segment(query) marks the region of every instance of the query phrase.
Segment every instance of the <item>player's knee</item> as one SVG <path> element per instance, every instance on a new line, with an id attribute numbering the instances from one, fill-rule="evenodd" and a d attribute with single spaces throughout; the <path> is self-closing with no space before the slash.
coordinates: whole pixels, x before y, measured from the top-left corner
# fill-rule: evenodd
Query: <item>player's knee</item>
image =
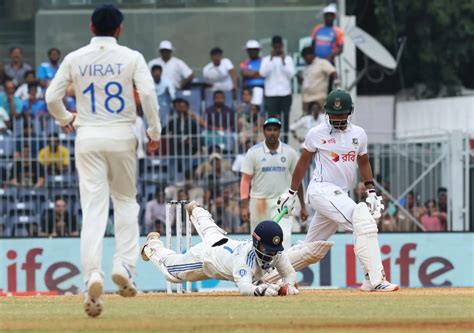
<path id="1" fill-rule="evenodd" d="M 356 205 L 353 211 L 353 215 L 352 215 L 354 234 L 358 236 L 376 233 L 378 232 L 377 225 L 375 220 L 370 213 L 369 209 L 365 203 L 360 203 Z"/>

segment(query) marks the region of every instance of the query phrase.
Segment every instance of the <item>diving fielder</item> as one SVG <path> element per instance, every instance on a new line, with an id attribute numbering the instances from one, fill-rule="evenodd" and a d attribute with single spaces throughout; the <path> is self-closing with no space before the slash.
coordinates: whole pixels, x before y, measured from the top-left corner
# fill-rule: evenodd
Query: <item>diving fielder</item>
<path id="1" fill-rule="evenodd" d="M 278 206 L 280 211 L 286 206 L 290 212 L 295 199 L 296 191 L 299 187 L 312 159 L 314 159 L 315 165 L 313 176 L 307 190 L 309 202 L 315 213 L 308 230 L 305 243 L 322 240 L 326 240 L 337 231 L 338 226 L 342 226 L 345 230 L 353 232 L 354 250 L 362 265 L 365 276 L 361 291 L 397 291 L 400 287 L 386 280 L 383 268 L 377 234 L 378 230 L 375 218 L 379 218 L 384 207 L 381 198 L 377 196 L 374 187 L 372 171 L 367 152 L 367 137 L 365 132 L 362 128 L 350 123 L 350 116 L 353 112 L 353 104 L 350 94 L 342 90 L 334 90 L 328 95 L 325 106 L 327 122 L 319 125 L 310 130 L 306 136 L 301 156 L 298 162 L 293 175 L 290 189 L 281 195 L 278 201 Z M 367 189 L 368 198 L 365 203 L 356 204 L 347 194 L 355 180 L 357 167 L 359 168 L 361 177 Z M 271 281 L 276 276 L 266 276 L 267 280 Z"/>
<path id="2" fill-rule="evenodd" d="M 281 227 L 273 221 L 264 221 L 258 224 L 252 235 L 253 242 L 247 241 L 238 241 L 228 238 L 223 230 L 217 226 L 208 211 L 200 207 L 194 201 L 186 205 L 190 219 L 202 240 L 202 242 L 192 247 L 184 254 L 178 254 L 174 251 L 165 247 L 159 238 L 159 233 L 153 232 L 149 234 L 141 252 L 143 260 L 152 262 L 163 274 L 168 281 L 176 283 L 214 279 L 234 281 L 238 287 L 241 295 L 254 296 L 278 296 L 281 286 L 287 286 L 287 295 L 295 295 L 299 293 L 296 285 L 296 273 L 284 251 L 283 244 L 284 236 Z M 255 285 L 261 277 L 275 267 L 283 279 L 280 284 L 266 283 Z"/>
<path id="3" fill-rule="evenodd" d="M 46 99 L 49 111 L 67 132 L 77 130 L 75 145 L 75 153 L 78 172 L 83 220 L 81 235 L 81 262 L 87 289 L 85 297 L 84 309 L 89 316 L 97 316 L 102 312 L 103 274 L 101 267 L 103 238 L 109 213 L 109 198 L 112 197 L 114 209 L 114 222 L 116 242 L 116 251 L 113 262 L 112 279 L 119 288 L 119 294 L 126 297 L 135 296 L 137 291 L 132 276 L 139 253 L 138 241 L 139 235 L 138 219 L 139 209 L 136 199 L 136 174 L 137 162 L 136 157 L 137 139 L 132 128 L 136 117 L 136 108 L 133 91 L 133 84 L 137 87 L 145 115 L 149 125 L 147 132 L 150 139 L 147 150 L 152 151 L 158 149 L 161 129 L 158 113 L 159 108 L 154 88 L 154 83 L 143 56 L 138 52 L 118 44 L 117 39 L 122 31 L 123 14 L 113 5 L 104 5 L 96 8 L 92 14 L 90 29 L 95 36 L 88 45 L 68 54 L 65 58 L 46 93 Z M 67 111 L 62 102 L 66 89 L 71 83 L 74 87 L 78 108 L 77 116 Z"/>

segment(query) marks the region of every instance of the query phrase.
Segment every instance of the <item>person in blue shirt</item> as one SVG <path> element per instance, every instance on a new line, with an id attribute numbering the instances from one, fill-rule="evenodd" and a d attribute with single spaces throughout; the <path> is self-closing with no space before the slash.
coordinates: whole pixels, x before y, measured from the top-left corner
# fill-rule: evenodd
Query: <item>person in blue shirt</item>
<path id="1" fill-rule="evenodd" d="M 250 88 L 259 87 L 263 88 L 265 82 L 264 78 L 260 76 L 259 72 L 262 60 L 262 59 L 259 55 L 260 49 L 260 45 L 258 41 L 254 40 L 249 40 L 246 45 L 247 54 L 250 57 L 241 62 L 240 66 L 240 70 L 243 80 L 243 88 Z"/>
<path id="2" fill-rule="evenodd" d="M 171 111 L 171 105 L 172 101 L 176 99 L 176 90 L 172 82 L 166 79 L 162 78 L 162 65 L 153 65 L 151 69 L 151 73 L 154 81 L 155 91 L 158 98 L 158 102 L 160 107 L 160 111 L 159 114 L 161 123 L 164 124 L 168 123 L 169 118 Z"/>
<path id="3" fill-rule="evenodd" d="M 316 57 L 329 60 L 333 65 L 335 61 L 335 57 L 342 53 L 344 42 L 344 36 L 342 30 L 334 24 L 337 12 L 335 4 L 331 4 L 323 9 L 324 20 L 324 24 L 317 24 L 313 29 L 311 34 L 312 40 L 312 46 Z"/>
<path id="4" fill-rule="evenodd" d="M 30 83 L 28 86 L 29 99 L 24 102 L 23 111 L 23 115 L 27 117 L 34 118 L 40 118 L 47 113 L 47 108 L 46 103 L 44 99 L 37 99 L 37 93 L 38 87 L 37 83 Z"/>
<path id="5" fill-rule="evenodd" d="M 21 115 L 23 108 L 23 101 L 18 97 L 14 96 L 15 92 L 15 88 L 16 88 L 14 83 L 12 79 L 7 79 L 4 83 L 4 92 L 0 92 L 0 107 L 3 107 L 7 112 L 11 120 L 12 119 L 17 118 Z"/>
<path id="6" fill-rule="evenodd" d="M 54 77 L 59 67 L 59 62 L 61 54 L 58 48 L 52 48 L 48 50 L 48 54 L 49 62 L 45 62 L 41 63 L 37 70 L 37 77 L 39 81 L 40 85 L 43 89 L 46 89 L 49 83 Z"/>

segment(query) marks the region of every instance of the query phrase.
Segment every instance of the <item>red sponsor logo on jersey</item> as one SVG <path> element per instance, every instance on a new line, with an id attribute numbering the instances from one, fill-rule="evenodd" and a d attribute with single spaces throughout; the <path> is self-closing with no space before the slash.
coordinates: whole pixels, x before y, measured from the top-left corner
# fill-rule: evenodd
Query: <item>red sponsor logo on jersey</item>
<path id="1" fill-rule="evenodd" d="M 355 151 L 351 151 L 347 153 L 345 153 L 340 155 L 335 152 L 331 152 L 331 158 L 333 162 L 339 162 L 340 159 L 343 162 L 354 162 L 356 159 L 356 155 L 357 155 Z"/>
<path id="2" fill-rule="evenodd" d="M 331 157 L 333 162 L 338 162 L 339 160 L 339 155 L 335 152 L 331 152 Z"/>
<path id="3" fill-rule="evenodd" d="M 336 144 L 336 142 L 335 138 L 331 138 L 327 140 L 323 139 L 321 139 L 321 143 L 324 144 Z"/>

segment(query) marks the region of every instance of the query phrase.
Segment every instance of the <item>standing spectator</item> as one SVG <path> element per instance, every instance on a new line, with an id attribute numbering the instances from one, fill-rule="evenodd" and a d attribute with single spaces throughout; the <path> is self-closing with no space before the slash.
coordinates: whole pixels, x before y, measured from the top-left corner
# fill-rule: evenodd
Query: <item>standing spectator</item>
<path id="1" fill-rule="evenodd" d="M 19 47 L 12 47 L 10 50 L 10 56 L 11 62 L 5 65 L 5 74 L 11 78 L 16 86 L 21 85 L 24 80 L 24 76 L 25 72 L 34 69 L 30 65 L 23 62 L 23 50 Z"/>
<path id="2" fill-rule="evenodd" d="M 152 60 L 148 64 L 148 66 L 151 70 L 154 65 L 160 65 L 163 70 L 162 77 L 167 80 L 171 81 L 176 89 L 185 89 L 194 78 L 192 71 L 186 63 L 180 59 L 173 56 L 172 57 L 173 47 L 170 41 L 165 40 L 160 42 L 159 51 L 161 56 Z"/>
<path id="3" fill-rule="evenodd" d="M 445 187 L 441 187 L 439 188 L 438 189 L 438 206 L 440 214 L 441 223 L 446 227 L 447 227 L 447 207 L 448 203 L 447 190 Z"/>
<path id="4" fill-rule="evenodd" d="M 48 50 L 48 56 L 49 62 L 45 62 L 41 63 L 37 70 L 40 87 L 41 86 L 45 91 L 50 82 L 53 79 L 57 72 L 59 67 L 59 62 L 61 55 L 59 48 L 52 48 Z"/>
<path id="5" fill-rule="evenodd" d="M 79 232 L 77 228 L 77 221 L 74 215 L 69 214 L 67 205 L 66 201 L 62 198 L 57 198 L 54 203 L 54 209 L 53 214 L 49 213 L 43 216 L 41 226 L 41 232 L 39 232 L 39 236 L 48 237 L 72 237 L 79 236 Z"/>
<path id="6" fill-rule="evenodd" d="M 6 80 L 4 83 L 4 92 L 0 92 L 0 107 L 3 107 L 8 113 L 10 118 L 13 119 L 17 118 L 21 115 L 23 108 L 23 102 L 20 98 L 15 96 L 15 83 L 11 80 Z"/>
<path id="7" fill-rule="evenodd" d="M 11 127 L 10 118 L 7 112 L 4 108 L 0 106 L 0 134 L 6 134 L 10 131 L 8 129 Z"/>
<path id="8" fill-rule="evenodd" d="M 247 153 L 241 170 L 242 176 L 240 190 L 242 209 L 242 218 L 245 223 L 250 223 L 250 230 L 254 230 L 258 223 L 265 220 L 271 220 L 278 214 L 277 207 L 277 202 L 279 195 L 290 185 L 292 174 L 295 169 L 298 156 L 294 149 L 279 140 L 281 128 L 281 123 L 279 119 L 275 118 L 268 118 L 263 125 L 263 131 L 265 136 L 265 140 L 249 149 Z M 288 215 L 279 222 L 283 230 L 284 234 L 284 248 L 290 248 L 293 219 L 292 215 Z M 306 220 L 308 216 L 305 207 L 302 184 L 298 190 L 298 195 L 301 205 L 301 216 L 302 222 Z"/>
<path id="9" fill-rule="evenodd" d="M 309 108 L 309 103 L 313 102 L 317 103 L 320 111 L 323 111 L 324 104 L 326 100 L 330 80 L 336 81 L 337 77 L 336 68 L 326 59 L 315 57 L 315 56 L 311 47 L 307 47 L 302 50 L 301 54 L 307 65 L 303 72 L 302 90 L 303 100 L 303 108 L 304 114 L 308 114 Z"/>
<path id="10" fill-rule="evenodd" d="M 202 123 L 208 130 L 215 131 L 228 131 L 226 130 L 234 131 L 234 113 L 232 109 L 225 105 L 225 96 L 223 91 L 219 90 L 214 92 L 213 96 L 214 104 L 206 109 L 202 117 L 203 121 Z"/>
<path id="11" fill-rule="evenodd" d="M 68 149 L 60 144 L 58 134 L 54 133 L 49 136 L 48 139 L 47 145 L 39 151 L 38 157 L 38 161 L 41 165 L 47 169 L 49 174 L 59 174 L 67 172 L 70 162 L 70 153 Z"/>
<path id="12" fill-rule="evenodd" d="M 254 40 L 249 40 L 246 44 L 246 49 L 248 56 L 248 58 L 242 61 L 240 65 L 240 70 L 243 81 L 243 87 L 252 89 L 258 87 L 263 89 L 265 81 L 259 72 L 261 65 L 262 59 L 259 55 L 260 49 L 260 45 L 258 41 Z"/>
<path id="13" fill-rule="evenodd" d="M 293 136 L 297 140 L 302 144 L 304 142 L 306 134 L 308 133 L 310 129 L 324 122 L 323 118 L 320 114 L 320 108 L 317 102 L 309 102 L 308 107 L 310 114 L 302 117 L 290 125 L 290 130 Z"/>
<path id="14" fill-rule="evenodd" d="M 343 52 L 344 38 L 342 30 L 338 27 L 334 25 L 334 22 L 337 12 L 335 4 L 331 4 L 323 9 L 324 20 L 324 24 L 317 24 L 313 29 L 311 34 L 312 40 L 312 47 L 316 57 L 329 60 L 333 65 L 335 62 L 335 57 Z"/>
<path id="15" fill-rule="evenodd" d="M 37 91 L 38 93 L 38 84 L 35 82 L 28 85 L 28 90 L 29 98 L 24 101 L 23 110 L 22 112 L 24 116 L 32 119 L 35 118 L 39 119 L 40 118 L 47 114 L 47 108 L 45 100 L 36 96 L 38 96 Z"/>
<path id="16" fill-rule="evenodd" d="M 12 78 L 5 74 L 5 66 L 3 62 L 1 60 L 0 62 L 0 92 L 3 92 L 4 90 L 4 82 L 8 79 L 12 80 L 10 79 Z"/>
<path id="17" fill-rule="evenodd" d="M 28 87 L 31 83 L 32 84 L 36 83 L 36 79 L 35 72 L 32 70 L 25 72 L 24 78 L 24 82 L 17 88 L 14 95 L 24 101 L 28 100 L 29 98 Z M 38 99 L 43 98 L 43 94 L 41 89 L 37 89 L 37 93 L 36 95 Z"/>
<path id="18" fill-rule="evenodd" d="M 162 78 L 162 67 L 159 65 L 153 65 L 151 70 L 152 76 L 154 80 L 155 86 L 155 91 L 158 98 L 158 102 L 160 107 L 160 120 L 162 124 L 166 124 L 168 122 L 169 114 L 171 110 L 171 103 L 176 97 L 176 91 L 174 86 L 171 81 Z"/>
<path id="19" fill-rule="evenodd" d="M 40 166 L 38 162 L 31 159 L 30 148 L 26 142 L 22 148 L 21 152 L 19 156 L 14 162 L 14 164 L 11 170 L 9 185 L 14 186 L 19 186 L 35 190 L 43 186 L 45 182 L 44 173 L 44 169 Z"/>
<path id="20" fill-rule="evenodd" d="M 234 100 L 236 99 L 237 83 L 237 77 L 236 72 L 232 63 L 228 58 L 223 58 L 223 51 L 218 47 L 214 47 L 210 52 L 211 62 L 206 65 L 203 69 L 203 76 L 205 80 L 212 84 L 211 90 L 216 91 L 220 90 L 223 91 L 232 91 Z"/>
<path id="21" fill-rule="evenodd" d="M 155 197 L 146 203 L 145 214 L 145 233 L 147 234 L 153 231 L 163 232 L 164 227 L 166 219 L 166 212 L 165 193 L 160 187 L 156 187 Z"/>
<path id="22" fill-rule="evenodd" d="M 434 231 L 446 231 L 446 225 L 442 221 L 438 207 L 435 200 L 431 199 L 426 202 L 425 207 L 425 213 L 421 217 L 421 222 L 427 232 Z"/>
<path id="23" fill-rule="evenodd" d="M 281 119 L 283 124 L 283 132 L 286 133 L 289 128 L 289 116 L 292 100 L 292 95 L 291 81 L 295 73 L 294 64 L 292 58 L 284 53 L 283 46 L 283 39 L 279 36 L 272 37 L 272 50 L 270 55 L 263 58 L 260 70 L 260 75 L 265 78 L 265 100 L 264 100 L 266 112 L 269 117 L 275 117 Z M 284 134 L 283 141 L 287 143 L 287 134 Z"/>

